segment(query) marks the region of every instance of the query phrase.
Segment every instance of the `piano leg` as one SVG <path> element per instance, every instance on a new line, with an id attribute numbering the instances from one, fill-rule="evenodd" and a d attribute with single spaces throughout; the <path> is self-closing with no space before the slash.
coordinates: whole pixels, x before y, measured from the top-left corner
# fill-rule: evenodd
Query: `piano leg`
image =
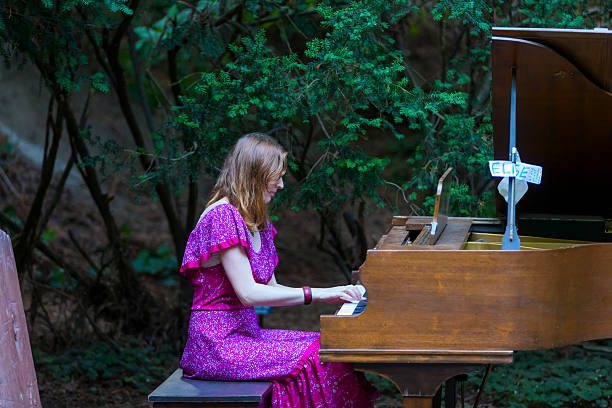
<path id="1" fill-rule="evenodd" d="M 442 406 L 441 398 L 442 392 L 442 387 L 439 387 L 433 398 L 432 404 L 432 408 L 441 408 Z"/>
<path id="2" fill-rule="evenodd" d="M 445 408 L 450 407 L 454 408 L 456 405 L 456 390 L 457 376 L 449 379 L 444 383 L 445 393 Z"/>
<path id="3" fill-rule="evenodd" d="M 477 364 L 463 364 L 437 363 L 429 364 L 417 363 L 413 364 L 399 363 L 395 364 L 367 363 L 354 363 L 354 368 L 358 370 L 370 372 L 380 375 L 389 379 L 395 384 L 403 395 L 404 403 L 404 408 L 432 408 L 433 398 L 443 382 L 447 379 L 479 369 L 481 366 Z"/>
<path id="4" fill-rule="evenodd" d="M 449 407 L 454 408 L 456 405 L 456 384 L 459 378 L 466 377 L 465 373 L 464 375 L 457 376 L 447 379 L 444 383 L 444 408 Z M 432 408 L 442 408 L 442 387 L 439 387 L 433 399 Z"/>

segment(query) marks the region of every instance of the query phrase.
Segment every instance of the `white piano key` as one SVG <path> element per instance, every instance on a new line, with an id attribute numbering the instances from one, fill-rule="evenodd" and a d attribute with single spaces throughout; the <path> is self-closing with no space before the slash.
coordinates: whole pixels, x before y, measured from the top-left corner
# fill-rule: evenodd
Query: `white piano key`
<path id="1" fill-rule="evenodd" d="M 352 315 L 358 304 L 358 302 L 354 303 L 347 303 L 343 304 L 336 314 L 338 316 L 348 316 Z"/>

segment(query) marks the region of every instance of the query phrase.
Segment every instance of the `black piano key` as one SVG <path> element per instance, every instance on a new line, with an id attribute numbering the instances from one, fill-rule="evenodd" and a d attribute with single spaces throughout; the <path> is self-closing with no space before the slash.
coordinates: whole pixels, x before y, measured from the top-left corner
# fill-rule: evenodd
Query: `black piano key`
<path id="1" fill-rule="evenodd" d="M 367 305 L 367 300 L 365 300 L 359 302 L 356 307 L 352 314 L 353 315 L 359 314 L 360 313 L 364 311 Z"/>

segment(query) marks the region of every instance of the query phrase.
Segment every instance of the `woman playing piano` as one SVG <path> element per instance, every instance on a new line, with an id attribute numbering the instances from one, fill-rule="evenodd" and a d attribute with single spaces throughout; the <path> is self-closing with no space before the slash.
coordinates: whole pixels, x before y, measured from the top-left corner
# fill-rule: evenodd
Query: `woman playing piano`
<path id="1" fill-rule="evenodd" d="M 376 390 L 369 385 L 361 373 L 354 372 L 351 366 L 343 363 L 323 363 L 318 360 L 319 333 L 282 330 L 264 330 L 260 328 L 253 306 L 290 306 L 318 301 L 332 303 L 342 303 L 361 298 L 360 292 L 352 285 L 327 288 L 293 288 L 277 284 L 274 273 L 278 259 L 273 241 L 276 231 L 269 221 L 266 207 L 277 191 L 283 188 L 283 177 L 286 167 L 286 152 L 270 136 L 254 133 L 242 137 L 232 149 L 226 159 L 208 204 L 189 238 L 180 272 L 182 277 L 188 280 L 194 289 L 194 296 L 187 341 L 180 364 L 185 377 L 215 380 L 273 380 L 271 407 L 371 407 L 377 395 Z"/>

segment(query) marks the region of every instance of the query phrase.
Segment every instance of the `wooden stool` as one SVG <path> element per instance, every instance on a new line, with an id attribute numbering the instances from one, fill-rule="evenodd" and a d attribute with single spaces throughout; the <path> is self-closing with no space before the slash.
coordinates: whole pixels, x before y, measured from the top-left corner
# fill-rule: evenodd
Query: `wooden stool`
<path id="1" fill-rule="evenodd" d="M 182 369 L 178 369 L 148 396 L 149 402 L 153 403 L 153 408 L 238 408 L 269 406 L 269 397 L 272 386 L 272 382 L 248 381 L 208 381 L 182 378 Z"/>

